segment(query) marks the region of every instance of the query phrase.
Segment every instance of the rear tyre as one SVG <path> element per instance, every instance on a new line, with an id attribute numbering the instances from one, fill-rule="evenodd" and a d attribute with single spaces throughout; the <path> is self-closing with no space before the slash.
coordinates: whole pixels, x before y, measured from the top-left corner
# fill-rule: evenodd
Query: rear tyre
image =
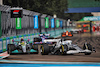
<path id="1" fill-rule="evenodd" d="M 66 45 L 61 45 L 60 49 L 60 53 L 63 55 L 64 55 L 68 54 L 66 53 L 68 50 L 68 46 Z"/>
<path id="2" fill-rule="evenodd" d="M 92 45 L 88 44 L 85 45 L 85 43 L 83 47 L 84 50 L 87 49 L 92 51 Z"/>
<path id="3" fill-rule="evenodd" d="M 91 53 L 85 53 L 85 55 L 91 55 Z"/>
<path id="4" fill-rule="evenodd" d="M 37 52 L 34 53 L 36 54 L 40 53 L 38 51 L 38 45 L 33 45 L 33 49 L 37 51 Z"/>
<path id="5" fill-rule="evenodd" d="M 40 49 L 41 50 L 41 54 L 44 55 L 48 55 L 50 51 L 49 47 L 46 43 L 45 45 L 42 45 Z"/>
<path id="6" fill-rule="evenodd" d="M 16 48 L 14 44 L 8 44 L 7 46 L 7 50 L 8 54 L 12 54 L 10 53 L 16 49 Z"/>

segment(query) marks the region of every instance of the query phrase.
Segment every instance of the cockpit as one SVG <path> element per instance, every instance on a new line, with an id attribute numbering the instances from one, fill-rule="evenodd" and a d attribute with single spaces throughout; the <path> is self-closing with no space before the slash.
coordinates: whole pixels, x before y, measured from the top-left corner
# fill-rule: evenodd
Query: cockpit
<path id="1" fill-rule="evenodd" d="M 73 41 L 70 40 L 66 41 L 67 46 L 68 45 L 71 45 L 73 43 L 71 42 Z"/>

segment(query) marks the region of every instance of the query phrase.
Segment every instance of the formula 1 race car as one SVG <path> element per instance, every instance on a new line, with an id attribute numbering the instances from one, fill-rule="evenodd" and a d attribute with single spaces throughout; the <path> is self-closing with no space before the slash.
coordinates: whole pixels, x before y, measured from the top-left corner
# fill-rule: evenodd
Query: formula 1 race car
<path id="1" fill-rule="evenodd" d="M 38 55 L 38 45 L 33 45 L 29 43 L 29 40 L 25 40 L 21 39 L 21 41 L 16 41 L 12 40 L 13 42 L 13 44 L 8 44 L 7 46 L 7 50 L 8 54 L 19 53 L 37 53 Z"/>
<path id="2" fill-rule="evenodd" d="M 63 32 L 61 35 L 61 37 L 66 37 L 70 36 L 70 37 L 74 35 L 70 32 L 66 31 L 67 32 Z"/>
<path id="3" fill-rule="evenodd" d="M 45 39 L 54 39 L 54 37 L 50 37 L 50 34 L 39 34 L 39 37 L 35 37 L 33 41 L 34 44 L 43 44 Z M 52 42 L 48 42 L 48 44 L 52 44 Z"/>
<path id="4" fill-rule="evenodd" d="M 54 54 L 59 55 L 59 54 L 63 55 L 70 54 L 83 53 L 86 55 L 90 55 L 92 52 L 92 47 L 89 43 L 85 43 L 83 47 L 83 49 L 82 49 L 78 46 L 74 44 L 73 45 L 71 40 L 62 41 L 64 40 L 61 39 L 47 39 L 49 40 L 44 40 L 45 43 L 50 42 L 55 42 L 57 43 L 52 46 L 46 45 L 48 44 L 41 45 L 40 49 L 41 51 L 42 56 L 43 55 Z"/>

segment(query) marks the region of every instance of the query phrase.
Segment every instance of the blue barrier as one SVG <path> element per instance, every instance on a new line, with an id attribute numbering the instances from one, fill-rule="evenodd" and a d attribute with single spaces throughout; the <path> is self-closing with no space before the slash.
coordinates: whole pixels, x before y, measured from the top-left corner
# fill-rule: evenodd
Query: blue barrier
<path id="1" fill-rule="evenodd" d="M 19 41 L 21 39 L 22 35 L 19 35 Z"/>
<path id="2" fill-rule="evenodd" d="M 17 36 L 13 36 L 13 40 L 16 40 Z"/>
<path id="3" fill-rule="evenodd" d="M 35 37 L 39 37 L 39 33 L 35 33 Z"/>
<path id="4" fill-rule="evenodd" d="M 20 64 L 16 63 L 8 63 L 10 64 L 6 63 L 0 64 L 0 67 L 15 67 L 13 66 L 18 67 L 100 67 L 100 64 L 96 63 L 88 63 L 88 64 L 83 62 L 83 64 L 79 64 L 81 63 L 79 61 L 78 64 L 76 64 L 73 62 L 69 62 L 69 64 L 63 64 L 65 63 L 61 64 L 44 64 L 46 63 L 42 64 L 29 64 L 21 63 L 23 64 L 19 63 Z M 68 63 L 68 62 L 67 61 L 67 63 Z M 74 64 L 73 65 L 73 63 L 74 63 Z"/>
<path id="5" fill-rule="evenodd" d="M 8 37 L 6 37 L 6 48 L 9 43 L 10 45 L 10 38 Z M 6 49 L 7 51 L 7 48 Z"/>
<path id="6" fill-rule="evenodd" d="M 0 53 L 3 52 L 3 45 L 2 38 L 0 38 Z"/>
<path id="7" fill-rule="evenodd" d="M 25 34 L 23 38 L 26 39 L 27 39 L 26 34 Z"/>
<path id="8" fill-rule="evenodd" d="M 28 34 L 28 39 L 30 39 L 30 34 Z"/>

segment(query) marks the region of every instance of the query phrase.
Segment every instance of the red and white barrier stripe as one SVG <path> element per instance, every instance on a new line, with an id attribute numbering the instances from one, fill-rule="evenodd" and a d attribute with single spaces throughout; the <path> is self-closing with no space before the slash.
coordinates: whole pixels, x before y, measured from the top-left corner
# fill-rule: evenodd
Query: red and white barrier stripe
<path id="1" fill-rule="evenodd" d="M 7 52 L 7 51 L 3 53 L 0 53 L 0 59 L 6 58 L 6 57 L 10 56 Z"/>

